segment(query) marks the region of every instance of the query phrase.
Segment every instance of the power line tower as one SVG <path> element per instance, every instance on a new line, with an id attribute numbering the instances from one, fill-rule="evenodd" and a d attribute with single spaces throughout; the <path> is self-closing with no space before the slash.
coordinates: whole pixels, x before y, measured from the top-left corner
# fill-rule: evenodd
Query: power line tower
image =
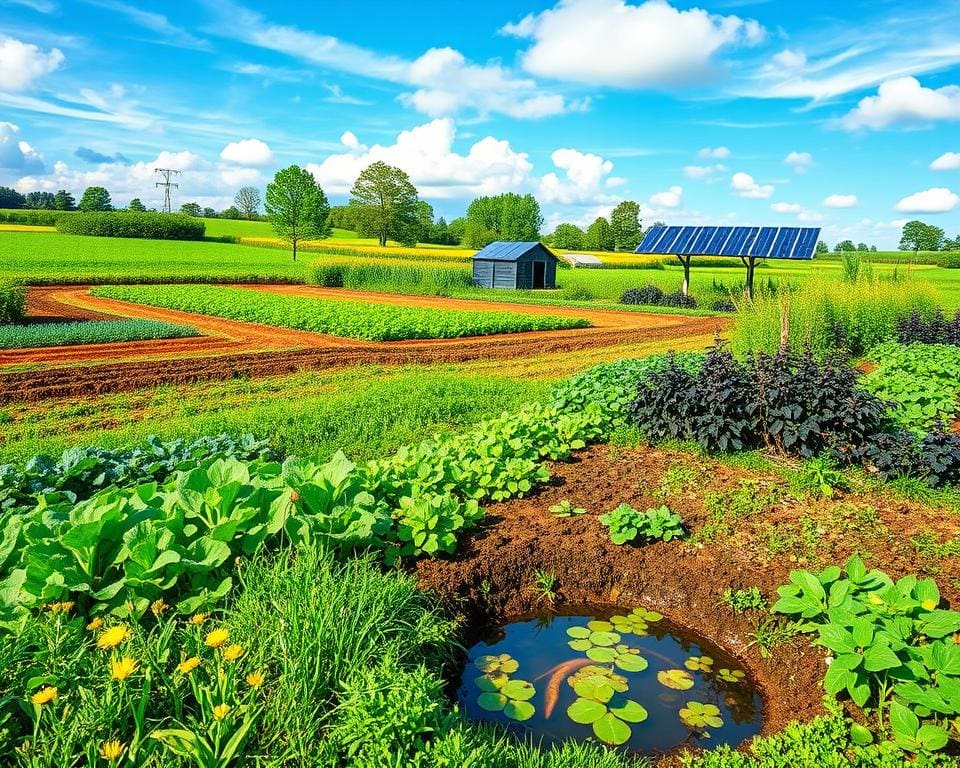
<path id="1" fill-rule="evenodd" d="M 179 188 L 179 184 L 171 182 L 171 178 L 175 175 L 182 175 L 180 170 L 156 168 L 153 171 L 160 174 L 164 180 L 163 182 L 157 182 L 155 186 L 164 188 L 164 199 L 163 212 L 168 213 L 172 213 L 171 198 L 171 189 Z"/>

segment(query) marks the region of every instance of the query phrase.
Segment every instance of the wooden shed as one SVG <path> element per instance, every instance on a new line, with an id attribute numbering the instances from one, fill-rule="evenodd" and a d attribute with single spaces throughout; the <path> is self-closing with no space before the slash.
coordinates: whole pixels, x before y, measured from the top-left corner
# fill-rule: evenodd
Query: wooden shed
<path id="1" fill-rule="evenodd" d="M 506 242 L 498 241 L 488 245 L 476 253 L 473 258 L 473 284 L 479 287 L 506 289 L 531 289 L 556 288 L 557 257 L 540 242 Z"/>

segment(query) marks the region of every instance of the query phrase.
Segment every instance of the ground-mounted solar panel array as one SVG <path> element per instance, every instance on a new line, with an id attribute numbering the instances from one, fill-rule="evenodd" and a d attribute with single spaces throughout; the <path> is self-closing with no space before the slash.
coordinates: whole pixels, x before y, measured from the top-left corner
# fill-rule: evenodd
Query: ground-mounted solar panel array
<path id="1" fill-rule="evenodd" d="M 821 230 L 817 228 L 779 227 L 769 227 L 677 226 L 654 226 L 646 235 L 635 252 L 642 254 L 665 254 L 681 256 L 729 256 L 747 258 L 812 259 Z"/>

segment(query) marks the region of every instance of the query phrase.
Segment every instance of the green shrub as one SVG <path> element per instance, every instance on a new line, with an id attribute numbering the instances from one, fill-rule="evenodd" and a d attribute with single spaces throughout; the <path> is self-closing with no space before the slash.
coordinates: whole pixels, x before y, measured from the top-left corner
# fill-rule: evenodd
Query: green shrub
<path id="1" fill-rule="evenodd" d="M 960 252 L 948 252 L 940 255 L 937 260 L 938 266 L 949 269 L 960 269 Z"/>
<path id="2" fill-rule="evenodd" d="M 781 345 L 782 315 L 788 317 L 788 340 L 795 349 L 810 348 L 815 354 L 822 355 L 836 349 L 844 349 L 855 355 L 861 354 L 882 342 L 896 339 L 899 318 L 916 310 L 924 317 L 932 316 L 938 304 L 936 290 L 928 284 L 909 280 L 898 282 L 875 279 L 861 279 L 854 283 L 812 279 L 795 290 L 782 289 L 776 294 L 760 290 L 752 301 L 739 300 L 737 324 L 731 333 L 732 348 L 738 355 L 763 351 L 773 354 Z"/>
<path id="3" fill-rule="evenodd" d="M 599 521 L 609 529 L 611 539 L 615 544 L 620 545 L 640 539 L 649 541 L 663 541 L 667 542 L 684 535 L 681 517 L 664 505 L 657 508 L 650 508 L 642 513 L 624 502 L 612 511 L 598 517 Z"/>
<path id="4" fill-rule="evenodd" d="M 0 223 L 15 224 L 34 226 L 56 226 L 61 217 L 73 215 L 72 212 L 48 210 L 9 210 L 7 211 L 0 211 Z"/>
<path id="5" fill-rule="evenodd" d="M 151 320 L 133 319 L 85 321 L 62 323 L 45 323 L 29 325 L 15 325 L 0 327 L 0 349 L 12 349 L 135 341 L 192 337 L 199 335 L 194 327 Z"/>
<path id="6" fill-rule="evenodd" d="M 435 263 L 428 265 L 401 263 L 387 259 L 369 259 L 361 261 L 325 259 L 313 262 L 308 269 L 307 282 L 325 287 L 365 290 L 380 290 L 390 292 L 410 292 L 446 295 L 458 290 L 469 289 L 474 285 L 470 268 L 458 264 L 448 265 Z"/>
<path id="7" fill-rule="evenodd" d="M 79 212 L 60 217 L 55 224 L 59 233 L 103 237 L 156 239 L 165 240 L 202 240 L 205 233 L 205 225 L 202 220 L 183 214 L 166 214 L 150 212 L 111 211 L 107 212 Z"/>
<path id="8" fill-rule="evenodd" d="M 24 318 L 26 311 L 26 291 L 23 285 L 17 282 L 9 281 L 0 281 L 0 326 L 19 322 Z"/>

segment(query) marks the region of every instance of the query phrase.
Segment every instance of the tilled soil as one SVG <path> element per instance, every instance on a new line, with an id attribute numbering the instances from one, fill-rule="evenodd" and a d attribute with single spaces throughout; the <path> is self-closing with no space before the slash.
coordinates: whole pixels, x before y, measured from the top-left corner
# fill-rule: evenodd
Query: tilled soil
<path id="1" fill-rule="evenodd" d="M 299 286 L 263 286 L 252 289 L 323 298 L 356 299 L 381 303 L 428 307 L 518 311 L 533 314 L 555 314 L 587 318 L 594 324 L 591 328 L 452 339 L 373 343 L 296 330 L 223 319 L 90 296 L 84 286 L 30 289 L 30 314 L 83 313 L 102 316 L 146 318 L 193 325 L 204 335 L 188 339 L 0 351 L 0 403 L 124 391 L 160 383 L 176 384 L 202 380 L 277 375 L 308 369 L 332 368 L 360 364 L 397 364 L 459 362 L 480 359 L 505 359 L 710 334 L 721 331 L 729 322 L 728 318 L 687 316 L 575 309 L 369 293 Z M 2 372 L 2 368 L 27 367 L 31 369 Z"/>
<path id="2" fill-rule="evenodd" d="M 960 557 L 921 556 L 911 541 L 925 532 L 941 543 L 959 534 L 960 522 L 953 513 L 883 496 L 845 495 L 828 500 L 801 500 L 792 496 L 784 481 L 775 475 L 734 469 L 686 454 L 654 449 L 619 449 L 600 445 L 582 452 L 571 462 L 554 464 L 552 482 L 532 497 L 490 505 L 484 526 L 466 540 L 456 557 L 421 561 L 415 566 L 421 586 L 438 592 L 451 609 L 466 614 L 468 626 L 479 627 L 549 607 L 532 587 L 537 569 L 556 575 L 556 606 L 589 604 L 627 609 L 640 605 L 662 612 L 671 622 L 695 631 L 737 658 L 749 672 L 765 699 L 764 736 L 782 729 L 789 721 L 809 719 L 822 711 L 824 653 L 801 636 L 777 648 L 770 658 L 763 658 L 755 641 L 755 629 L 765 617 L 761 611 L 737 615 L 722 603 L 724 590 L 759 586 L 771 603 L 792 569 L 841 565 L 857 550 L 871 567 L 879 567 L 896 577 L 910 573 L 935 577 L 945 598 L 954 605 L 960 597 Z M 687 540 L 641 546 L 615 546 L 596 517 L 623 503 L 642 509 L 665 503 L 682 517 L 691 535 Z M 582 517 L 559 519 L 549 514 L 549 507 L 564 499 L 588 510 Z"/>

